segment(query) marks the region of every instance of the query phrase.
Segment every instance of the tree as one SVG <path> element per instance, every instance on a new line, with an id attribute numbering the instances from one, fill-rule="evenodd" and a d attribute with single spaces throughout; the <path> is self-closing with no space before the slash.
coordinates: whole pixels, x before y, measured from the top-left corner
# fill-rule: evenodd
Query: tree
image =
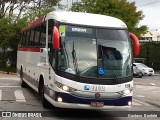
<path id="1" fill-rule="evenodd" d="M 31 3 L 32 0 L 0 0 L 0 19 L 4 18 L 8 18 L 10 20 L 7 22 L 15 22 L 19 19 L 20 19 L 21 16 L 24 11 L 26 11 L 27 7 L 27 5 Z"/>
<path id="2" fill-rule="evenodd" d="M 71 9 L 73 11 L 85 12 L 89 13 L 93 13 L 107 15 L 115 17 L 120 19 L 125 22 L 128 27 L 129 31 L 134 33 L 135 34 L 139 37 L 140 37 L 140 35 L 145 33 L 147 29 L 147 26 L 144 26 L 138 27 L 138 23 L 143 19 L 144 15 L 143 16 L 142 11 L 137 11 L 137 9 L 135 5 L 135 2 L 130 3 L 125 0 L 81 0 L 83 1 L 74 3 Z"/>
<path id="3" fill-rule="evenodd" d="M 16 65 L 17 49 L 17 45 L 20 39 L 20 30 L 28 24 L 23 19 L 19 20 L 18 20 L 16 24 L 12 24 L 10 23 L 8 18 L 2 18 L 4 19 L 0 19 L 0 50 L 1 48 L 0 56 L 1 60 L 0 58 L 0 69 L 3 70 L 5 69 L 5 63 L 8 57 L 9 58 L 12 60 L 12 67 L 14 67 L 15 69 Z"/>
<path id="4" fill-rule="evenodd" d="M 45 14 L 50 12 L 56 9 L 53 7 L 57 6 L 61 6 L 61 4 L 59 4 L 59 1 L 61 0 L 34 0 L 32 5 L 30 5 L 29 9 L 24 15 L 24 17 L 28 18 L 28 22 L 34 21 L 35 20 L 40 17 L 45 15 Z"/>
<path id="5" fill-rule="evenodd" d="M 151 41 L 153 42 L 142 43 L 141 46 L 141 51 L 139 57 L 144 58 L 145 58 L 145 64 L 146 64 L 151 67 L 155 69 L 156 70 L 160 70 L 160 65 L 159 67 L 160 61 L 159 62 L 160 58 L 160 43 L 158 42 Z"/>
<path id="6" fill-rule="evenodd" d="M 26 26 L 27 26 L 31 19 L 29 16 L 25 16 L 24 18 L 23 14 L 28 13 L 28 15 L 33 16 L 33 20 L 38 17 L 45 14 L 52 9 L 53 9 L 53 7 L 57 5 L 60 0 L 0 0 L 0 59 L 0 69 L 4 69 L 5 67 L 5 63 L 7 59 L 8 58 L 12 59 L 12 64 L 15 70 L 16 66 L 17 47 L 19 40 L 20 42 L 20 30 Z M 37 13 L 36 11 L 38 11 L 38 15 Z M 31 11 L 33 12 L 30 12 Z"/>
<path id="7" fill-rule="evenodd" d="M 22 18 L 22 14 L 27 14 L 29 12 L 30 14 L 30 11 L 34 11 L 34 14 L 31 15 L 35 16 L 40 17 L 41 15 L 45 13 L 52 8 L 58 4 L 60 0 L 0 0 L 0 19 L 8 17 L 10 22 L 15 22 L 19 19 Z M 46 12 L 44 12 L 45 10 Z"/>

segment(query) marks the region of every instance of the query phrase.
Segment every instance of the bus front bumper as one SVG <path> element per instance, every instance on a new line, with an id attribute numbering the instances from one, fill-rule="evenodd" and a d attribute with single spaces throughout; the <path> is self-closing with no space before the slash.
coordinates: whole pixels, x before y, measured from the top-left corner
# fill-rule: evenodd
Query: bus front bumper
<path id="1" fill-rule="evenodd" d="M 66 108 L 83 109 L 130 109 L 131 107 L 132 100 L 132 96 L 128 96 L 114 99 L 103 99 L 97 98 L 99 99 L 95 98 L 83 98 L 71 95 L 66 93 L 56 92 L 55 91 L 54 97 L 49 97 L 49 96 L 45 94 L 45 97 L 53 106 L 61 108 Z M 103 105 L 101 106 L 94 106 L 90 103 L 103 103 Z M 55 99 L 52 99 L 53 98 Z"/>

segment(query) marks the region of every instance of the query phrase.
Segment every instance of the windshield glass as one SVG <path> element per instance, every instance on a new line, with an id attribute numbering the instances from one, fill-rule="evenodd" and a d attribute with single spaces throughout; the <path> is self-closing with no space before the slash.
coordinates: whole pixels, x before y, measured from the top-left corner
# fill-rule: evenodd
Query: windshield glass
<path id="1" fill-rule="evenodd" d="M 130 44 L 128 40 L 127 31 L 125 30 L 119 30 L 101 29 L 97 29 L 97 41 L 99 54 L 98 59 L 99 62 L 98 63 L 99 69 L 103 70 L 102 74 L 99 75 L 99 77 L 103 78 L 112 77 L 114 76 L 115 78 L 119 77 L 123 77 L 130 76 L 131 74 L 131 49 Z"/>
<path id="2" fill-rule="evenodd" d="M 58 68 L 63 71 L 72 74 L 77 75 L 81 77 L 96 78 L 113 79 L 121 77 L 126 77 L 131 76 L 131 47 L 128 38 L 127 34 L 128 34 L 127 30 L 122 30 L 104 29 L 96 28 L 82 27 L 76 26 L 62 25 L 59 27 L 61 38 L 61 49 L 59 50 L 58 57 Z"/>

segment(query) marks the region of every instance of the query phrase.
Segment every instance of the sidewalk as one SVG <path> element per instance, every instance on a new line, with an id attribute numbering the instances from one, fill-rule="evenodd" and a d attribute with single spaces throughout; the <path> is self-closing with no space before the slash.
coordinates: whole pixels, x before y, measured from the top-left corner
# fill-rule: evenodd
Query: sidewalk
<path id="1" fill-rule="evenodd" d="M 4 79 L 8 78 L 6 79 L 15 78 L 16 79 L 20 77 L 18 76 L 17 73 L 6 74 L 6 72 L 1 72 L 0 70 L 0 79 Z"/>
<path id="2" fill-rule="evenodd" d="M 17 75 L 17 73 L 13 72 L 9 72 L 10 75 Z M 6 74 L 8 73 L 4 71 L 0 71 L 0 74 Z"/>

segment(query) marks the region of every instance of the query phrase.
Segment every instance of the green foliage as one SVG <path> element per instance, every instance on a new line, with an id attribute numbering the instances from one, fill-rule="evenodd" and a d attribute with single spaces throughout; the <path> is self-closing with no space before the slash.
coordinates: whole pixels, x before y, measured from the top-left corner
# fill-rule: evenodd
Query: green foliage
<path id="1" fill-rule="evenodd" d="M 24 18 L 28 20 L 26 21 L 30 23 L 32 22 L 40 17 L 45 15 L 50 12 L 53 11 L 52 8 L 44 8 L 46 9 L 41 9 L 40 11 L 36 9 L 32 9 L 27 12 L 28 13 L 24 14 Z"/>
<path id="2" fill-rule="evenodd" d="M 12 25 L 10 25 L 8 19 L 0 19 L 0 46 L 4 51 L 9 47 L 10 47 L 11 38 L 15 36 L 16 34 L 14 29 Z"/>
<path id="3" fill-rule="evenodd" d="M 28 22 L 30 22 L 41 16 L 53 10 L 53 6 L 56 6 L 57 4 L 60 0 L 18 0 L 2 0 L 4 1 L 0 1 L 0 59 L 0 70 L 5 70 L 6 66 L 5 65 L 7 58 L 11 58 L 9 59 L 13 62 L 12 63 L 11 69 L 15 71 L 16 69 L 17 51 L 17 47 L 18 43 L 20 40 L 20 33 L 21 29 L 28 25 Z M 19 10 L 17 15 L 14 14 L 14 10 L 15 11 Z M 22 13 L 26 13 L 26 15 L 22 17 Z"/>
<path id="4" fill-rule="evenodd" d="M 28 19 L 26 20 L 29 22 L 31 22 L 39 18 L 40 17 L 45 15 L 50 12 L 54 10 L 54 6 L 56 6 L 60 0 L 39 0 L 39 2 L 34 4 L 35 5 L 30 6 L 29 10 L 23 15 L 23 17 Z"/>
<path id="5" fill-rule="evenodd" d="M 141 34 L 145 33 L 146 29 L 147 31 L 147 26 L 144 26 L 138 27 L 138 23 L 142 20 L 144 16 L 142 15 L 142 11 L 137 11 L 135 4 L 135 2 L 130 3 L 125 0 L 82 0 L 81 4 L 80 2 L 74 3 L 71 9 L 72 11 L 92 13 L 107 15 L 115 17 L 120 19 L 125 22 L 128 27 L 129 31 L 135 33 L 139 38 Z"/>
<path id="6" fill-rule="evenodd" d="M 137 57 L 145 58 L 145 60 L 146 64 L 147 64 L 155 68 L 156 69 L 160 69 L 160 65 L 159 67 L 160 61 L 160 43 L 158 42 L 147 42 L 149 43 L 145 43 L 141 44 L 141 46 L 140 55 Z M 157 65 L 159 66 L 156 66 Z"/>
<path id="7" fill-rule="evenodd" d="M 12 67 L 14 67 L 13 70 L 16 66 L 16 62 L 17 52 L 17 45 L 20 39 L 20 30 L 25 26 L 26 26 L 27 23 L 23 20 L 19 20 L 15 23 L 10 23 L 9 19 L 5 18 L 4 19 L 0 19 L 0 47 L 2 50 L 0 53 L 1 60 L 0 63 L 0 69 L 5 69 L 5 65 L 7 58 L 10 58 L 12 62 Z"/>

